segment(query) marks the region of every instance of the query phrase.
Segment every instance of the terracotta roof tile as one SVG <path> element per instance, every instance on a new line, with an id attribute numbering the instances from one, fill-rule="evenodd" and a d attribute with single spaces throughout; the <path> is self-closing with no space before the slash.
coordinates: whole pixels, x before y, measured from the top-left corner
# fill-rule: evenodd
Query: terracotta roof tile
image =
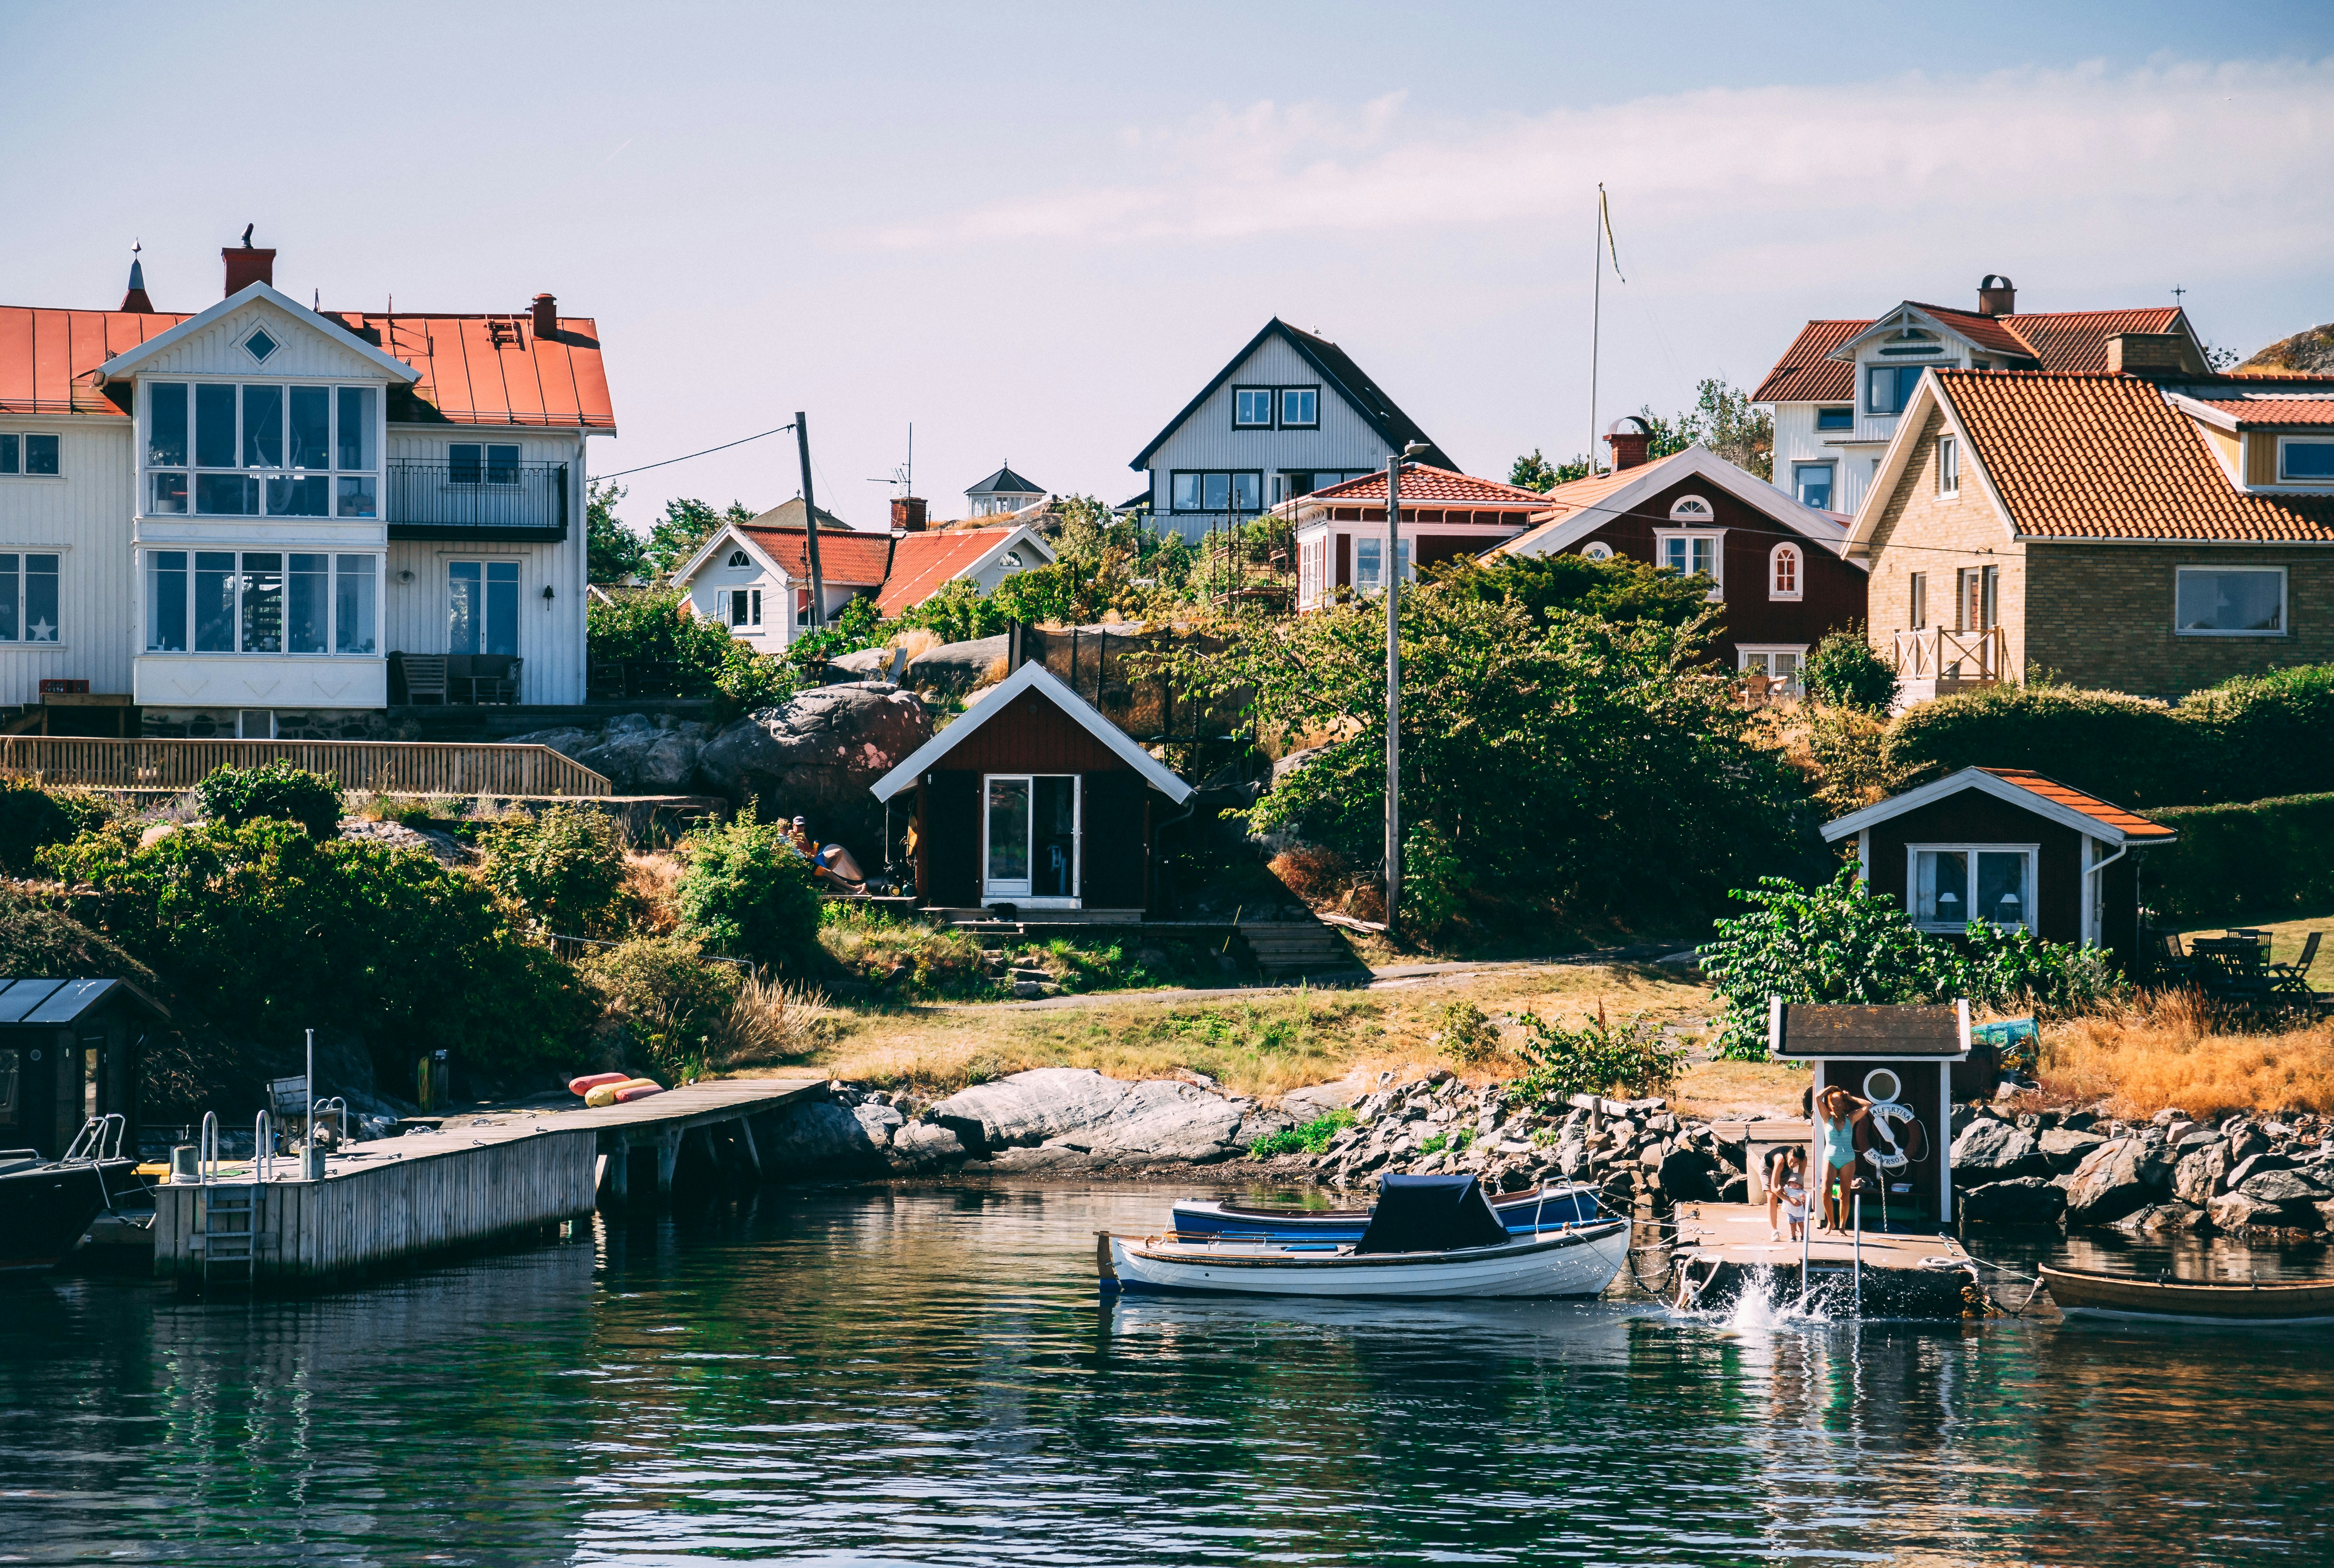
<path id="1" fill-rule="evenodd" d="M 2108 339 L 2123 332 L 2166 333 L 2176 329 L 2182 313 L 2175 308 L 2064 313 L 2028 313 L 1996 317 L 1915 301 L 1905 301 L 1990 351 L 2037 360 L 2043 370 L 2073 373 L 2107 371 Z M 1752 396 L 1753 402 L 1848 401 L 1855 395 L 1854 365 L 1827 356 L 1873 325 L 1872 321 L 1810 321 Z"/>
<path id="2" fill-rule="evenodd" d="M 1935 378 L 2018 533 L 2037 538 L 2161 539 L 2334 543 L 2334 495 L 2253 494 L 2235 486 L 2191 419 L 2166 401 L 2164 392 L 2148 380 L 2123 376 L 1943 370 Z"/>
<path id="3" fill-rule="evenodd" d="M 2175 830 L 2029 770 L 1988 767 L 1981 770 L 2060 806 L 2113 826 L 2129 839 L 2169 839 L 2176 836 Z"/>
<path id="4" fill-rule="evenodd" d="M 1411 464 L 1403 468 L 1400 493 L 1404 505 L 1446 505 L 1529 512 L 1544 508 L 1547 497 L 1543 493 L 1423 464 Z M 1384 505 L 1387 496 L 1384 472 L 1376 471 L 1306 495 L 1304 501 Z"/>
<path id="5" fill-rule="evenodd" d="M 2176 308 L 2016 314 L 2001 318 L 2030 347 L 2042 370 L 2061 372 L 2105 372 L 2108 370 L 2107 345 L 2109 338 L 2124 332 L 2159 333 L 2174 332 L 2181 313 Z"/>
<path id="6" fill-rule="evenodd" d="M 1827 357 L 1839 345 L 1870 327 L 1870 320 L 1818 320 L 1808 322 L 1797 339 L 1752 394 L 1754 403 L 1852 400 L 1855 390 L 1855 366 Z"/>
<path id="7" fill-rule="evenodd" d="M 2197 399 L 2205 406 L 2231 415 L 2240 428 L 2334 426 L 2334 390 L 2323 397 L 2280 396 L 2252 396 L 2233 399 Z"/>
<path id="8" fill-rule="evenodd" d="M 1021 530 L 1018 526 L 906 534 L 897 538 L 888 576 L 877 601 L 879 610 L 888 619 L 926 600 L 944 583 L 978 564 L 988 554 Z"/>
<path id="9" fill-rule="evenodd" d="M 823 527 L 820 531 L 821 576 L 827 584 L 855 587 L 877 587 L 884 583 L 892 563 L 892 534 Z M 744 524 L 738 526 L 792 578 L 806 583 L 809 578 L 805 529 L 760 527 Z"/>
<path id="10" fill-rule="evenodd" d="M 1988 316 L 1978 313 L 1915 301 L 1905 302 L 1924 312 L 1976 345 L 1992 351 L 2023 357 L 2033 351 L 2008 323 L 2015 318 Z"/>

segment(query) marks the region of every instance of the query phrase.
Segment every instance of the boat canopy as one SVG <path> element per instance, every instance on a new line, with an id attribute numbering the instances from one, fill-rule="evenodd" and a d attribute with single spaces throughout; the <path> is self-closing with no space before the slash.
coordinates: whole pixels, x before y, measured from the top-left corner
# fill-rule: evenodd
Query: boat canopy
<path id="1" fill-rule="evenodd" d="M 1434 1176 L 1388 1175 L 1364 1235 L 1355 1247 L 1355 1254 L 1432 1252 L 1502 1244 L 1510 1239 L 1504 1224 L 1495 1213 L 1478 1178 L 1471 1175 Z"/>

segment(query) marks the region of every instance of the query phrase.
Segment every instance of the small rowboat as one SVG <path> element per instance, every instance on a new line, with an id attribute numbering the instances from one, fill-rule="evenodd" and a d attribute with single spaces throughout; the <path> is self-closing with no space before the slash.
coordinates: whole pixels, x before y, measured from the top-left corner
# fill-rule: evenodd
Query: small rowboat
<path id="1" fill-rule="evenodd" d="M 1360 1241 L 1371 1219 L 1371 1209 L 1305 1209 L 1289 1206 L 1253 1205 L 1193 1198 L 1178 1200 L 1172 1207 L 1172 1228 L 1181 1236 L 1268 1240 Z M 1601 1217 L 1594 1188 L 1567 1184 L 1491 1199 L 1493 1209 L 1511 1236 L 1593 1223 Z"/>
<path id="2" fill-rule="evenodd" d="M 1343 1299 L 1466 1299 L 1586 1296 L 1601 1293 L 1626 1260 L 1631 1227 L 1625 1219 L 1515 1236 L 1509 1234 L 1473 1177 L 1390 1177 L 1362 1238 L 1349 1242 L 1173 1235 L 1141 1238 L 1097 1234 L 1097 1265 L 1103 1294 L 1283 1295 Z"/>
<path id="3" fill-rule="evenodd" d="M 2150 1280 L 2135 1276 L 2040 1265 L 2040 1272 L 2060 1312 L 2070 1316 L 2091 1315 L 2224 1323 L 2334 1323 L 2334 1282 L 2254 1283 Z"/>

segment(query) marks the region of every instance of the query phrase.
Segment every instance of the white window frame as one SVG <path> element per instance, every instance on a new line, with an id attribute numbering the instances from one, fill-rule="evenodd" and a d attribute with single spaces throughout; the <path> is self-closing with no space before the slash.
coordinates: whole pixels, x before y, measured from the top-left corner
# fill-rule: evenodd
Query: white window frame
<path id="1" fill-rule="evenodd" d="M 1716 526 L 1716 516 L 1714 509 L 1707 498 L 1699 495 L 1688 495 L 1679 497 L 1670 507 L 1668 515 L 1672 522 L 1684 527 L 1705 529 Z"/>
<path id="2" fill-rule="evenodd" d="M 753 563 L 747 553 L 740 548 L 732 551 L 725 562 L 725 567 L 730 569 L 751 569 Z"/>
<path id="3" fill-rule="evenodd" d="M 721 589 L 723 619 L 733 632 L 755 630 L 762 626 L 762 593 L 759 588 Z"/>
<path id="4" fill-rule="evenodd" d="M 63 635 L 64 628 L 64 581 L 68 552 L 64 547 L 53 545 L 10 545 L 0 549 L 0 555 L 15 558 L 16 599 L 15 603 L 17 635 L 13 639 L 0 640 L 0 650 L 54 651 L 69 646 Z M 30 573 L 23 563 L 33 555 L 52 556 L 56 560 L 57 598 L 57 624 L 53 637 L 43 640 L 31 638 L 24 595 Z"/>
<path id="5" fill-rule="evenodd" d="M 1839 499 L 1839 465 L 1834 460 L 1795 462 L 1792 467 L 1792 495 L 1803 505 L 1813 506 L 1817 505 L 1806 498 L 1802 476 L 1809 470 L 1823 469 L 1827 474 L 1825 504 L 1818 510 L 1832 510 L 1834 502 Z"/>
<path id="6" fill-rule="evenodd" d="M 64 480 L 63 432 L 21 428 L 0 431 L 0 435 L 14 437 L 17 442 L 15 468 L 0 472 L 0 481 L 27 481 L 39 484 L 59 484 Z M 27 438 L 35 436 L 45 437 L 57 443 L 58 472 L 52 474 L 35 474 L 25 471 L 24 444 Z"/>
<path id="7" fill-rule="evenodd" d="M 979 861 L 982 903 L 1010 901 L 1026 908 L 1080 908 L 1083 902 L 1084 775 L 1074 773 L 1006 773 L 980 774 L 979 798 L 980 831 Z M 1034 887 L 1034 784 L 1038 777 L 1067 777 L 1073 782 L 1073 843 L 1071 885 L 1077 891 L 1069 896 L 1037 897 L 1025 890 L 1018 893 L 993 885 L 989 876 L 990 840 L 989 789 L 992 780 L 1021 780 L 1028 784 L 1032 806 L 1029 817 L 1026 862 L 1033 875 L 1023 880 L 1028 887 Z"/>
<path id="8" fill-rule="evenodd" d="M 1320 389 L 1316 385 L 1282 386 L 1275 390 L 1276 428 L 1287 429 L 1318 429 L 1320 423 L 1319 412 Z M 1312 399 L 1311 418 L 1290 418 L 1288 413 L 1288 401 L 1293 397 L 1308 397 Z"/>
<path id="9" fill-rule="evenodd" d="M 2287 473 L 2287 451 L 2294 446 L 2322 447 L 2334 447 L 2334 438 L 2306 436 L 2280 436 L 2276 438 L 2278 482 L 2281 485 L 2296 485 L 2318 487 L 2334 487 L 2334 476 L 2291 476 Z"/>
<path id="10" fill-rule="evenodd" d="M 1669 547 L 1672 541 L 1686 541 L 1686 560 L 1690 567 L 1693 557 L 1693 542 L 1705 540 L 1710 543 L 1712 571 L 1709 574 L 1714 586 L 1706 597 L 1712 602 L 1724 599 L 1724 529 L 1701 528 L 1654 529 L 1656 564 L 1657 570 L 1673 570 L 1669 558 Z"/>
<path id="11" fill-rule="evenodd" d="M 1615 554 L 1613 547 L 1606 542 L 1600 540 L 1594 540 L 1582 546 L 1581 553 L 1586 559 L 1601 562 L 1613 559 Z"/>
<path id="12" fill-rule="evenodd" d="M 1278 388 L 1241 385 L 1232 388 L 1232 422 L 1234 429 L 1253 430 L 1268 430 L 1274 428 L 1278 399 Z M 1262 418 L 1248 418 L 1242 417 L 1242 399 L 1259 396 L 1264 399 L 1264 414 Z"/>
<path id="13" fill-rule="evenodd" d="M 163 541 L 140 547 L 134 559 L 136 658 L 142 659 L 262 659 L 383 660 L 383 576 L 387 556 L 379 548 L 296 547 L 279 541 Z M 285 647 L 279 649 L 198 649 L 194 646 L 199 611 L 196 597 L 199 554 L 233 554 L 236 605 L 233 614 L 236 641 L 240 644 L 243 627 L 243 600 L 249 575 L 243 559 L 251 553 L 282 556 Z M 288 646 L 292 570 L 289 559 L 295 554 L 321 554 L 326 557 L 324 646 L 321 650 L 294 650 Z M 151 646 L 153 633 L 155 556 L 173 553 L 184 557 L 186 648 L 159 649 Z M 372 652 L 342 652 L 339 614 L 343 561 L 362 558 L 370 563 Z"/>
<path id="14" fill-rule="evenodd" d="M 1807 552 L 1796 543 L 1786 541 L 1774 545 L 1770 553 L 1768 574 L 1769 597 L 1771 601 L 1799 601 L 1804 598 L 1808 559 Z M 1791 586 L 1787 589 L 1780 585 L 1782 563 L 1788 556 L 1791 563 Z"/>
<path id="15" fill-rule="evenodd" d="M 385 520 L 387 389 L 381 383 L 346 378 L 174 372 L 137 378 L 138 415 L 135 421 L 138 485 L 134 511 L 140 518 L 195 519 L 248 519 L 284 524 Z M 198 389 L 208 384 L 236 388 L 233 452 L 239 460 L 244 451 L 242 387 L 271 384 L 284 392 L 287 413 L 291 389 L 322 387 L 328 393 L 327 466 L 301 468 L 199 464 Z M 164 385 L 183 386 L 187 400 L 186 461 L 179 464 L 154 463 L 151 423 L 157 399 L 150 389 Z M 269 479 L 323 476 L 328 485 L 327 511 L 321 516 L 267 512 L 265 486 Z M 363 390 L 371 396 L 371 428 L 365 445 L 372 462 L 366 467 L 342 468 L 338 465 L 343 438 L 341 394 L 344 390 Z M 204 475 L 240 475 L 257 484 L 257 511 L 233 513 L 207 513 L 198 507 L 199 481 Z M 169 512 L 155 510 L 155 480 L 163 474 L 178 476 L 184 486 L 183 508 Z M 369 481 L 371 507 L 370 513 L 342 513 L 341 490 L 345 480 Z"/>
<path id="16" fill-rule="evenodd" d="M 1310 609 L 1317 603 L 1321 595 L 1323 563 L 1327 540 L 1324 537 L 1299 542 L 1298 546 L 1298 603 L 1300 609 Z"/>
<path id="17" fill-rule="evenodd" d="M 2194 564 L 2175 566 L 2173 622 L 2175 636 L 2188 638 L 2285 638 L 2291 636 L 2291 586 L 2289 570 L 2282 566 Z M 2185 628 L 2180 625 L 2179 605 L 2181 580 L 2190 572 L 2219 574 L 2239 572 L 2276 573 L 2280 587 L 2279 628 L 2268 630 L 2246 629 Z"/>
<path id="18" fill-rule="evenodd" d="M 1936 448 L 1936 492 L 1939 497 L 1948 499 L 1957 498 L 1960 494 L 1960 467 L 1957 438 L 1950 435 L 1939 438 Z"/>
<path id="19" fill-rule="evenodd" d="M 1384 582 L 1385 540 L 1381 536 L 1357 534 L 1353 536 L 1353 588 L 1357 594 L 1374 594 L 1383 590 Z M 1406 586 L 1415 581 L 1414 559 L 1412 538 L 1406 535 L 1398 541 L 1397 567 Z M 1375 551 L 1377 567 L 1367 582 L 1364 580 L 1362 569 L 1362 549 L 1366 544 Z"/>
<path id="20" fill-rule="evenodd" d="M 529 574 L 526 560 L 507 555 L 463 554 L 440 557 L 439 594 L 437 614 L 446 617 L 437 640 L 442 643 L 451 640 L 450 617 L 452 571 L 456 565 L 478 564 L 479 615 L 486 615 L 490 578 L 488 567 L 512 563 L 518 567 L 514 614 L 512 658 L 520 658 L 526 623 L 524 609 L 526 602 Z M 457 658 L 450 647 L 442 647 L 439 651 Z M 497 655 L 472 655 L 468 657 L 506 657 Z"/>
<path id="21" fill-rule="evenodd" d="M 1748 674 L 1758 667 L 1753 660 L 1765 660 L 1765 665 L 1759 672 L 1773 677 L 1773 659 L 1779 657 L 1789 657 L 1794 660 L 1792 675 L 1783 683 L 1787 690 L 1796 697 L 1803 690 L 1804 669 L 1809 645 L 1743 644 L 1737 647 L 1738 674 Z"/>
<path id="22" fill-rule="evenodd" d="M 2039 843 L 1944 842 L 1907 843 L 1905 908 L 1913 923 L 1923 931 L 1943 934 L 1959 933 L 1971 922 L 1967 919 L 1951 923 L 1920 920 L 1917 914 L 1919 855 L 1924 852 L 1961 853 L 1966 857 L 1966 880 L 1962 890 L 1965 908 L 1975 900 L 1979 853 L 2021 853 L 2026 858 L 2021 904 L 2026 913 L 2016 928 L 2004 928 L 1990 919 L 1985 922 L 2000 928 L 2036 929 L 2035 914 L 2039 900 Z"/>

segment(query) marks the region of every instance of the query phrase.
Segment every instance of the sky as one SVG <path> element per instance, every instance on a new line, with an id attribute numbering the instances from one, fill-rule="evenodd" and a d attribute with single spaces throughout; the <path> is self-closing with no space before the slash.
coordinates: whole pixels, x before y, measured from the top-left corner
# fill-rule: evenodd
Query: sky
<path id="1" fill-rule="evenodd" d="M 1682 408 L 1705 376 L 1752 387 L 1809 317 L 1870 315 L 1905 297 L 1968 306 L 1982 274 L 2008 274 L 2026 310 L 2183 304 L 2207 341 L 2246 353 L 2334 314 L 2334 5 L 40 5 L 0 0 L 0 130 L 19 193 L 0 229 L 0 303 L 107 308 L 118 301 L 135 238 L 159 308 L 198 310 L 220 296 L 219 250 L 252 222 L 286 293 L 339 308 L 517 312 L 539 291 L 598 323 L 621 435 L 592 442 L 591 469 L 608 475 L 756 435 L 806 412 L 818 501 L 858 526 L 882 526 L 914 427 L 914 487 L 945 518 L 1002 462 L 1052 491 L 1124 501 L 1143 484 L 1127 463 L 1272 315 L 1337 341 L 1461 467 L 1496 478 L 1529 449 L 1567 457 L 1587 445 L 1595 191 L 1608 190 L 1621 274 L 1605 280 L 1597 413 Z M 800 492 L 791 436 L 630 475 L 621 515 L 642 527 L 676 495 L 766 508 Z"/>

